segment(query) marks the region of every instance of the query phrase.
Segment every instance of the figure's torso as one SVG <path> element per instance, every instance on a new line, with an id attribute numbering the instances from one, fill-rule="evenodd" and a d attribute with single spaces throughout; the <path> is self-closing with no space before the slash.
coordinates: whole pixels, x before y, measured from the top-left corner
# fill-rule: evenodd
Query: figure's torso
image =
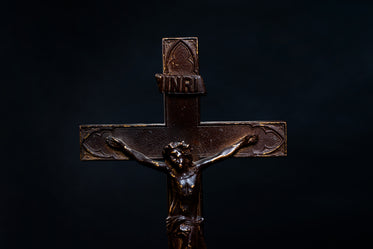
<path id="1" fill-rule="evenodd" d="M 196 186 L 197 175 L 196 174 L 192 174 L 192 175 L 184 177 L 181 177 L 181 178 L 177 180 L 178 190 L 181 194 L 183 196 L 187 198 L 187 197 L 191 197 L 193 194 L 194 189 Z"/>
<path id="2" fill-rule="evenodd" d="M 170 191 L 173 193 L 169 196 L 170 200 L 169 215 L 170 216 L 182 215 L 188 217 L 198 217 L 198 210 L 200 203 L 201 179 L 201 173 L 196 168 L 191 168 L 186 174 L 176 175 L 171 174 L 169 179 L 170 183 Z"/>

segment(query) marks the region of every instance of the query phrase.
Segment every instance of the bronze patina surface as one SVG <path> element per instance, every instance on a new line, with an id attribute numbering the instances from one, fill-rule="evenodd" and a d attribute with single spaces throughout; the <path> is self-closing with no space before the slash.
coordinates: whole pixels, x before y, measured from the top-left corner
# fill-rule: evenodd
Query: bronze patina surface
<path id="1" fill-rule="evenodd" d="M 164 38 L 162 43 L 163 49 L 163 74 L 155 74 L 159 90 L 164 94 L 164 103 L 165 123 L 161 124 L 98 125 L 80 125 L 80 136 L 81 160 L 136 160 L 140 163 L 166 173 L 168 177 L 168 215 L 166 222 L 170 249 L 201 249 L 205 248 L 202 226 L 203 222 L 202 211 L 202 186 L 201 175 L 203 169 L 215 162 L 232 156 L 239 157 L 268 157 L 287 156 L 286 122 L 280 121 L 269 122 L 253 121 L 225 122 L 200 122 L 199 105 L 199 98 L 207 92 L 203 80 L 199 74 L 198 41 L 194 36 L 184 38 Z"/>

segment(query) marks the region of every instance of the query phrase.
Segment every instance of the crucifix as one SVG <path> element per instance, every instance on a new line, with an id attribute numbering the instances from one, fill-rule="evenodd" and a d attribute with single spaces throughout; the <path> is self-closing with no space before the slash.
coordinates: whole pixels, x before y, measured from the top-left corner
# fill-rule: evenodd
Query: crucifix
<path id="1" fill-rule="evenodd" d="M 286 122 L 278 121 L 200 122 L 199 98 L 206 94 L 205 85 L 199 73 L 198 42 L 197 37 L 186 37 L 182 38 L 166 38 L 162 39 L 163 73 L 155 75 L 159 90 L 164 94 L 164 112 L 165 120 L 163 124 L 80 125 L 80 160 L 135 160 L 144 165 L 167 174 L 168 214 L 166 221 L 169 249 L 205 249 L 203 230 L 202 203 L 202 171 L 215 162 L 230 157 L 268 157 L 287 156 Z"/>

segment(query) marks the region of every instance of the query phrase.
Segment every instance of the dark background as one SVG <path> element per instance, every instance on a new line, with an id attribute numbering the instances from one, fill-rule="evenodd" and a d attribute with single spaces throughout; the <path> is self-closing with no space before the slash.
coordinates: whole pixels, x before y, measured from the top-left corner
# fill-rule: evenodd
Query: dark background
<path id="1" fill-rule="evenodd" d="M 372 164 L 366 158 L 371 158 L 373 53 L 373 5 L 351 1 L 328 2 L 232 1 L 170 1 L 146 3 L 139 1 L 92 1 L 88 2 L 60 1 L 3 2 L 1 8 L 2 87 L 3 129 L 1 171 L 0 248 L 40 248 L 45 249 L 74 248 L 168 248 L 165 227 L 166 207 L 166 177 L 160 173 L 131 162 L 79 162 L 79 124 L 163 122 L 162 96 L 157 90 L 154 74 L 162 72 L 161 37 L 199 36 L 200 70 L 208 91 L 201 104 L 202 121 L 239 120 L 283 120 L 288 122 L 288 158 L 231 159 L 212 166 L 204 174 L 204 209 L 207 247 L 212 249 L 227 248 L 372 248 Z"/>

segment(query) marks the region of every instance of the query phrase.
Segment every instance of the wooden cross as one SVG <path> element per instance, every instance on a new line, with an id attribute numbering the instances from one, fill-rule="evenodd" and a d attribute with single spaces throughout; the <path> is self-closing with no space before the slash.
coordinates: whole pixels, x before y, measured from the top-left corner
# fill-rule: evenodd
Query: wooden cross
<path id="1" fill-rule="evenodd" d="M 169 248 L 174 249 L 200 249 L 205 248 L 201 226 L 203 220 L 201 207 L 202 201 L 201 173 L 202 166 L 230 156 L 241 157 L 268 157 L 287 156 L 286 122 L 278 121 L 273 122 L 251 121 L 227 122 L 200 122 L 199 98 L 206 93 L 203 81 L 199 73 L 198 40 L 194 36 L 185 38 L 164 38 L 162 42 L 163 58 L 163 74 L 156 74 L 156 78 L 159 89 L 164 95 L 164 107 L 165 123 L 161 124 L 92 125 L 80 125 L 80 154 L 81 160 L 125 160 L 134 159 L 150 167 L 162 170 L 168 174 L 168 199 L 169 215 L 166 221 L 169 238 Z M 172 163 L 171 157 L 180 155 L 183 160 Z M 189 154 L 193 163 L 186 163 Z M 178 164 L 188 170 L 176 169 Z M 166 161 L 156 161 L 161 159 Z"/>

